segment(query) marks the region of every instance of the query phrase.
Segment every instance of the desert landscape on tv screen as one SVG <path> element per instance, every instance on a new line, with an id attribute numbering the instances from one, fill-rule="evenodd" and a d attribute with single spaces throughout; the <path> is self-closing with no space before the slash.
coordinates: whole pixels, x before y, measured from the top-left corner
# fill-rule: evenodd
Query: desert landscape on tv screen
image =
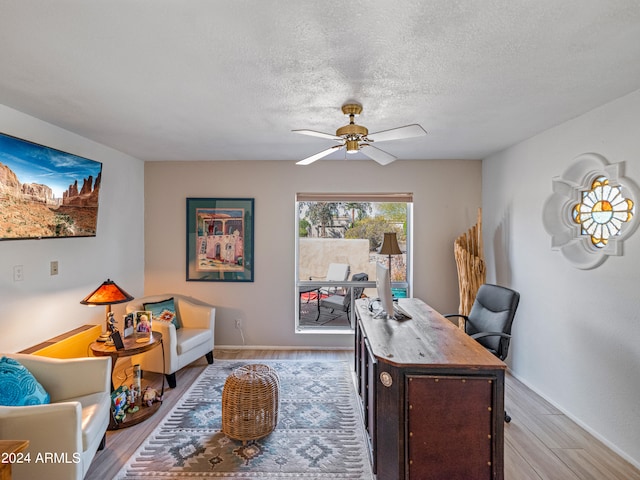
<path id="1" fill-rule="evenodd" d="M 6 135 L 0 133 L 0 240 L 46 238 L 79 237 L 96 236 L 102 163 Z"/>

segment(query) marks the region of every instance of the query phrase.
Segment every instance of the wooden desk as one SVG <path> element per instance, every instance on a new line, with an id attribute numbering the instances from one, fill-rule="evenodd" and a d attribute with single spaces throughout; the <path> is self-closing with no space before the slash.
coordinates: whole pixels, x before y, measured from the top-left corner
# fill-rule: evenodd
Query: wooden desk
<path id="1" fill-rule="evenodd" d="M 438 479 L 504 479 L 504 380 L 506 365 L 433 309 L 418 299 L 400 299 L 400 305 L 414 318 L 402 321 L 373 318 L 368 309 L 368 299 L 356 300 L 358 322 L 356 330 L 355 365 L 370 447 L 372 464 L 378 478 L 387 480 L 404 479 L 421 480 Z"/>
<path id="2" fill-rule="evenodd" d="M 12 476 L 12 463 L 23 463 L 24 458 L 20 453 L 27 448 L 29 444 L 29 440 L 0 440 L 0 480 L 11 480 Z"/>
<path id="3" fill-rule="evenodd" d="M 163 366 L 164 364 L 164 350 L 162 346 L 162 334 L 154 331 L 150 335 L 149 341 L 142 343 L 138 343 L 135 337 L 128 337 L 123 339 L 124 349 L 118 350 L 113 346 L 106 345 L 105 342 L 93 342 L 90 346 L 92 353 L 96 356 L 111 356 L 111 371 L 112 382 L 111 387 L 114 392 L 113 373 L 118 359 L 144 353 L 154 348 L 159 347 L 163 349 Z M 127 413 L 126 418 L 121 422 L 116 422 L 112 415 L 110 419 L 109 430 L 114 430 L 127 427 L 138 424 L 152 415 L 159 409 L 161 402 L 154 403 L 150 406 L 143 405 L 140 398 L 136 401 L 136 405 L 140 407 L 138 411 L 134 413 Z M 164 380 L 165 376 L 163 374 L 161 397 L 164 393 Z"/>

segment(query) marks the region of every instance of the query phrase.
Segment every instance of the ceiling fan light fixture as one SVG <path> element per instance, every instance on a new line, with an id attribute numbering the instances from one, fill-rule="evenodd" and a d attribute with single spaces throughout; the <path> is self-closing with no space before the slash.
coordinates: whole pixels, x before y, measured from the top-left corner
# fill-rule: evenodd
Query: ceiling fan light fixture
<path id="1" fill-rule="evenodd" d="M 346 153 L 350 154 L 354 154 L 358 152 L 359 150 L 359 142 L 356 140 L 347 140 L 346 143 Z"/>
<path id="2" fill-rule="evenodd" d="M 350 139 L 348 137 L 356 138 L 361 137 L 366 137 L 368 134 L 368 128 L 352 123 L 339 128 L 336 132 L 336 136 L 345 138 L 348 140 Z"/>
<path id="3" fill-rule="evenodd" d="M 383 142 L 423 136 L 428 133 L 419 125 L 413 124 L 376 132 L 370 136 L 366 127 L 356 124 L 354 118 L 362 112 L 362 105 L 354 103 L 342 105 L 342 112 L 349 117 L 349 124 L 338 128 L 335 135 L 309 130 L 293 130 L 293 132 L 340 142 L 340 145 L 336 145 L 296 163 L 300 165 L 306 165 L 329 155 L 337 149 L 345 149 L 347 154 L 354 154 L 360 152 L 381 165 L 386 165 L 394 161 L 396 157 L 372 145 L 373 142 Z"/>

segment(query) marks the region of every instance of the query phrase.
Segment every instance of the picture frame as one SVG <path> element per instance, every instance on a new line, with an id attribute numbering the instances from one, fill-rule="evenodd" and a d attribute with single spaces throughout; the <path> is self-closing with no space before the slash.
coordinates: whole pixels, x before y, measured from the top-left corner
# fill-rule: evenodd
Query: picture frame
<path id="1" fill-rule="evenodd" d="M 186 238 L 186 281 L 197 281 L 254 282 L 254 219 L 255 215 L 253 198 L 186 198 L 186 205 Z"/>
<path id="2" fill-rule="evenodd" d="M 121 336 L 119 332 L 117 331 L 116 331 L 112 333 L 111 338 L 116 348 L 116 350 L 123 350 L 125 347 Z"/>
<path id="3" fill-rule="evenodd" d="M 135 327 L 135 317 L 134 313 L 129 313 L 123 316 L 123 334 L 124 338 L 126 338 L 134 335 Z"/>
<path id="4" fill-rule="evenodd" d="M 0 180 L 0 191 L 4 192 L 0 197 L 0 240 L 15 240 L 76 237 L 96 237 L 101 177 L 102 163 L 5 134 L 0 133 Z"/>
<path id="5" fill-rule="evenodd" d="M 135 335 L 137 339 L 149 339 L 151 334 L 152 328 L 153 315 L 151 311 L 134 311 L 134 317 Z"/>

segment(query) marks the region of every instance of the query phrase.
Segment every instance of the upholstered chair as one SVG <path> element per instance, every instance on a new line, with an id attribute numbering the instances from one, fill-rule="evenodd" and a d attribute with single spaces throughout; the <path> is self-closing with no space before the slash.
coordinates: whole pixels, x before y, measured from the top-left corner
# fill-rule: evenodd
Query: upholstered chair
<path id="1" fill-rule="evenodd" d="M 109 357 L 94 358 L 58 359 L 34 355 L 6 353 L 0 356 L 16 360 L 32 375 L 48 395 L 49 403 L 37 404 L 29 398 L 24 406 L 0 406 L 0 440 L 28 440 L 30 445 L 22 453 L 24 459 L 29 454 L 29 462 L 16 463 L 12 465 L 12 480 L 46 479 L 51 480 L 81 480 L 85 475 L 97 451 L 105 447 L 106 431 L 109 424 L 111 399 L 110 393 L 111 375 L 111 361 Z M 3 377 L 12 365 L 6 365 L 2 371 Z M 23 384 L 24 376 L 19 383 Z"/>
<path id="2" fill-rule="evenodd" d="M 152 322 L 152 330 L 162 333 L 163 349 L 155 349 L 140 355 L 132 357 L 133 364 L 140 364 L 141 370 L 165 374 L 168 383 L 171 388 L 175 388 L 177 382 L 176 377 L 177 371 L 201 357 L 205 356 L 209 364 L 213 363 L 214 334 L 215 318 L 215 307 L 190 297 L 178 294 L 163 294 L 138 298 L 126 304 L 125 308 L 127 313 L 138 311 L 149 310 L 153 311 Z M 172 302 L 174 309 L 170 311 Z"/>

